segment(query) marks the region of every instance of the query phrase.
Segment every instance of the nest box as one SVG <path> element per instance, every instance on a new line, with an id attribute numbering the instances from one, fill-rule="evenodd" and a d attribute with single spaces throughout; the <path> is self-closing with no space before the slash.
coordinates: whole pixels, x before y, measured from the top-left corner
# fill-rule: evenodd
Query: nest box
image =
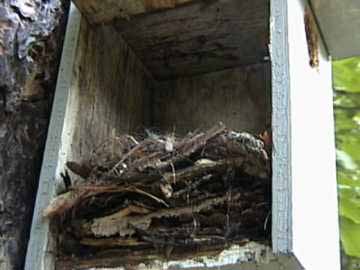
<path id="1" fill-rule="evenodd" d="M 181 134 L 200 128 L 207 128 L 220 121 L 232 129 L 246 131 L 257 134 L 271 127 L 273 141 L 272 164 L 272 244 L 268 246 L 250 245 L 230 249 L 214 259 L 167 262 L 153 269 L 177 269 L 339 269 L 340 265 L 336 179 L 335 149 L 331 67 L 327 49 L 336 56 L 352 54 L 357 51 L 344 50 L 332 41 L 337 38 L 334 27 L 328 27 L 333 6 L 324 6 L 321 1 L 313 0 L 312 8 L 302 0 L 162 0 L 75 0 L 71 7 L 38 191 L 26 261 L 25 270 L 54 270 L 57 264 L 56 247 L 48 221 L 43 219 L 42 213 L 55 195 L 66 160 L 80 160 L 110 136 L 134 132 L 143 127 L 155 127 L 163 132 L 175 131 Z M 80 261 L 72 269 L 86 269 L 92 267 Z M 112 258 L 93 257 L 95 261 L 105 264 Z M 320 15 L 316 20 L 313 11 Z"/>

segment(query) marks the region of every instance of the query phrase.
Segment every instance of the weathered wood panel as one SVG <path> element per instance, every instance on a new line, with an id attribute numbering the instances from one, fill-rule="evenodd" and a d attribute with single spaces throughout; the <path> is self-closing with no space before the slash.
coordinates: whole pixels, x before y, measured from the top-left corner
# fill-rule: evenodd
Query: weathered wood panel
<path id="1" fill-rule="evenodd" d="M 42 210 L 47 206 L 54 195 L 56 184 L 56 179 L 57 165 L 62 156 L 61 147 L 67 142 L 63 140 L 63 135 L 67 133 L 66 126 L 64 117 L 73 70 L 75 51 L 80 23 L 80 14 L 71 6 L 62 56 L 61 61 L 51 117 L 46 143 L 46 147 L 44 153 L 39 182 L 39 186 L 37 191 L 36 200 L 31 228 L 31 233 L 27 251 L 25 267 L 20 269 L 33 270 L 41 270 L 54 269 L 54 242 L 52 237 L 49 237 L 49 222 L 43 218 Z"/>
<path id="2" fill-rule="evenodd" d="M 111 137 L 122 133 L 133 132 L 144 127 L 150 120 L 150 107 L 147 103 L 150 99 L 150 88 L 152 80 L 143 66 L 120 36 L 109 26 L 90 26 L 83 20 L 81 27 L 76 59 L 75 77 L 72 87 L 71 99 L 73 108 L 74 136 L 69 150 L 72 154 L 72 158 L 80 159 L 89 155 L 91 151 L 102 144 Z"/>
<path id="3" fill-rule="evenodd" d="M 292 252 L 292 207 L 291 202 L 292 198 L 291 173 L 291 166 L 290 162 L 291 156 L 291 135 L 290 130 L 291 126 L 290 119 L 290 98 L 289 91 L 290 87 L 289 60 L 288 18 L 288 5 L 294 0 L 271 0 L 271 26 L 270 30 L 271 34 L 270 51 L 271 58 L 272 112 L 272 141 L 274 150 L 272 152 L 272 198 L 273 202 L 272 207 L 272 245 L 273 251 L 277 254 L 287 254 Z"/>
<path id="4" fill-rule="evenodd" d="M 200 1 L 178 8 L 156 13 L 138 16 L 129 20 L 121 20 L 116 22 L 116 28 L 123 36 L 126 41 L 142 61 L 157 79 L 167 79 L 182 76 L 186 76 L 216 71 L 241 65 L 263 62 L 268 55 L 269 33 L 269 0 L 230 0 L 226 1 Z"/>
<path id="5" fill-rule="evenodd" d="M 264 130 L 266 126 L 271 124 L 271 87 L 269 79 L 270 75 L 270 68 L 269 64 L 260 64 L 252 66 L 223 71 L 165 82 L 162 83 L 160 89 L 154 92 L 154 114 L 153 125 L 163 130 L 182 133 L 199 128 L 207 128 L 220 121 L 224 122 L 229 128 L 240 130 L 245 130 L 251 132 L 259 132 Z"/>
<path id="6" fill-rule="evenodd" d="M 87 18 L 90 23 L 108 23 L 115 19 L 122 18 L 128 18 L 129 16 L 144 13 L 151 11 L 173 8 L 180 5 L 190 2 L 195 0 L 72 0 Z"/>

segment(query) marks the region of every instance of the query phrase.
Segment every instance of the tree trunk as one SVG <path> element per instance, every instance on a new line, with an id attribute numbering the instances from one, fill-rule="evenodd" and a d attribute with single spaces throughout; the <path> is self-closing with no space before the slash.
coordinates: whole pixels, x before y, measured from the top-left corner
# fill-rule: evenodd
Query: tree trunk
<path id="1" fill-rule="evenodd" d="M 65 26 L 65 16 L 69 1 L 47 0 L 2 0 L 0 4 L 0 270 L 22 269 L 26 251 L 38 181 L 39 172 L 41 164 L 53 94 L 55 88 L 57 71 Z"/>

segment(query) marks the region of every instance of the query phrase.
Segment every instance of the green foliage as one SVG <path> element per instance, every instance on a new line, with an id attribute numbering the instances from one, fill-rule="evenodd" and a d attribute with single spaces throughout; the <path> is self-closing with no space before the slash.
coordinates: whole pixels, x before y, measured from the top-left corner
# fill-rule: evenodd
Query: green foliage
<path id="1" fill-rule="evenodd" d="M 360 249 L 360 225 L 355 223 L 350 220 L 346 218 L 341 218 L 341 237 L 344 249 L 347 255 L 350 256 L 356 257 L 358 256 L 358 252 Z"/>
<path id="2" fill-rule="evenodd" d="M 360 93 L 360 63 L 358 58 L 350 58 L 344 60 L 333 62 L 334 74 L 334 85 L 337 90 L 349 92 L 355 92 Z"/>
<path id="3" fill-rule="evenodd" d="M 352 221 L 352 222 L 360 225 L 360 192 L 358 192 L 356 188 L 352 188 L 346 187 L 347 188 L 340 187 L 340 201 L 341 199 L 339 211 L 340 209 L 340 215 Z"/>
<path id="4" fill-rule="evenodd" d="M 339 200 L 339 206 L 341 225 L 341 242 L 346 255 L 353 257 L 346 260 L 354 262 L 356 257 L 360 258 L 360 58 L 350 58 L 344 60 L 333 62 L 335 94 L 334 103 L 335 104 L 336 124 L 337 160 L 338 170 Z M 353 263 L 348 265 L 348 269 L 353 269 Z"/>

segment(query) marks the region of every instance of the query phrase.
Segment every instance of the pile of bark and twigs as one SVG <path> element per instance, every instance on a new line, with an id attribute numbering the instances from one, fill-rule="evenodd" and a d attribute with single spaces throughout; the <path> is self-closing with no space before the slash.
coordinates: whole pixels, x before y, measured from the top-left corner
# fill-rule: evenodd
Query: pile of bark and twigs
<path id="1" fill-rule="evenodd" d="M 263 141 L 247 133 L 239 133 L 228 129 L 221 123 L 207 131 L 191 133 L 180 139 L 172 135 L 164 136 L 151 133 L 141 139 L 126 135 L 116 139 L 111 153 L 96 153 L 85 163 L 68 162 L 67 166 L 72 175 L 82 180 L 72 184 L 69 174 L 64 175 L 67 191 L 57 197 L 45 211 L 44 215 L 57 221 L 60 233 L 64 239 L 64 251 L 74 253 L 114 250 L 123 251 L 124 260 L 130 261 L 125 255 L 137 254 L 144 259 L 150 254 L 166 259 L 184 256 L 195 256 L 197 251 L 216 250 L 220 251 L 225 247 L 232 244 L 242 244 L 248 241 L 265 241 L 269 239 L 266 230 L 270 213 L 270 159 Z M 68 243 L 76 243 L 70 248 Z"/>

